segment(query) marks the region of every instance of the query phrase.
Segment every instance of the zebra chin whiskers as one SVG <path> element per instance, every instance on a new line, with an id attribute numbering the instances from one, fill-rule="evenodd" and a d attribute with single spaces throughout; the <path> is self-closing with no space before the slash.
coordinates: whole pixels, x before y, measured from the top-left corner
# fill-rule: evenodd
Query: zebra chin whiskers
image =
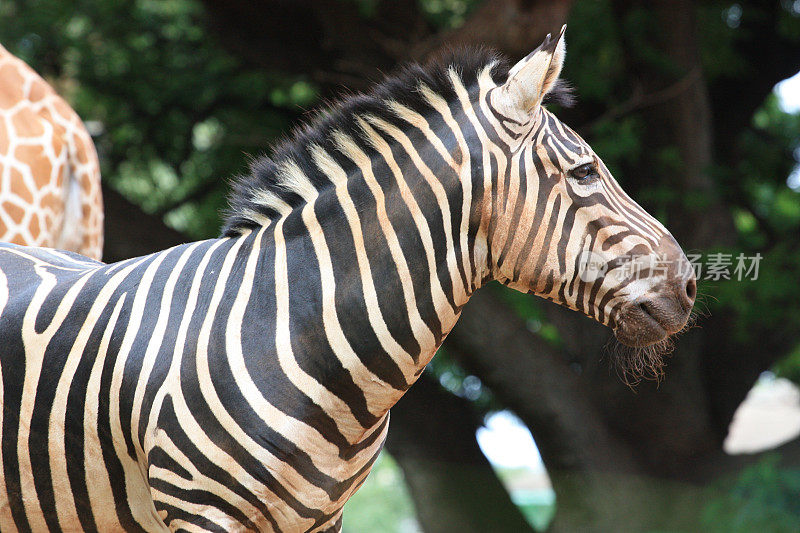
<path id="1" fill-rule="evenodd" d="M 699 319 L 697 317 L 707 318 L 711 316 L 709 305 L 709 300 L 713 300 L 717 301 L 718 299 L 709 293 L 700 292 L 698 288 L 695 304 L 692 310 L 690 321 Z"/>
<path id="2" fill-rule="evenodd" d="M 642 347 L 633 347 L 624 345 L 612 335 L 603 350 L 609 355 L 609 362 L 620 380 L 633 390 L 642 380 L 655 381 L 658 385 L 664 377 L 665 359 L 674 351 L 674 335 L 665 338 L 651 345 Z"/>
<path id="3" fill-rule="evenodd" d="M 619 378 L 628 386 L 633 389 L 643 380 L 660 382 L 664 377 L 664 369 L 666 365 L 666 360 L 674 351 L 677 338 L 694 328 L 699 328 L 698 321 L 701 316 L 707 316 L 700 312 L 693 310 L 682 329 L 648 346 L 634 347 L 623 344 L 613 334 L 602 350 L 610 356 L 610 362 Z"/>

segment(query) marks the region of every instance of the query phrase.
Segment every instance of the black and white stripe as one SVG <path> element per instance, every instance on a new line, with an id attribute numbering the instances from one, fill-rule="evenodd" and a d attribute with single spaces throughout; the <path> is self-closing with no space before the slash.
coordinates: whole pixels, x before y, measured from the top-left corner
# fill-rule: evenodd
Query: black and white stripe
<path id="1" fill-rule="evenodd" d="M 493 95 L 527 72 L 526 64 L 511 71 L 489 53 L 472 50 L 425 67 L 412 67 L 366 96 L 353 97 L 317 120 L 237 183 L 224 236 L 109 265 L 50 250 L 0 245 L 0 371 L 2 375 L 0 526 L 4 532 L 57 530 L 308 531 L 339 530 L 343 505 L 365 479 L 387 435 L 389 409 L 415 380 L 453 326 L 472 292 L 492 278 L 572 307 L 613 326 L 620 309 L 655 281 L 583 283 L 577 275 L 576 256 L 587 248 L 618 257 L 636 250 L 652 253 L 669 233 L 621 191 L 589 147 L 540 104 L 554 90 L 564 52 L 550 40 L 523 61 L 544 62 L 535 104 L 513 112 Z M 586 163 L 597 164 L 598 178 L 587 186 L 568 176 L 571 168 Z"/>

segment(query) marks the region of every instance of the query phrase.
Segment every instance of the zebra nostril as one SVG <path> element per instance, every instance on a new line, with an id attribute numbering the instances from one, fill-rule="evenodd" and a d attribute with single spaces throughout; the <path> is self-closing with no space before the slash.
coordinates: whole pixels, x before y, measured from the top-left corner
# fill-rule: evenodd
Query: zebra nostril
<path id="1" fill-rule="evenodd" d="M 690 303 L 690 305 L 693 304 L 696 297 L 697 288 L 696 281 L 694 277 L 693 277 L 687 281 L 685 288 L 685 293 Z"/>

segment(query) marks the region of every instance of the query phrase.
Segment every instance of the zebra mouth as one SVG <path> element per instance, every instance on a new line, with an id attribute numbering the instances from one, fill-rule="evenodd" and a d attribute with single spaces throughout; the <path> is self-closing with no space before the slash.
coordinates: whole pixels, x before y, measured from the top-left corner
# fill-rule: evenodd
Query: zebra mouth
<path id="1" fill-rule="evenodd" d="M 633 347 L 644 347 L 656 344 L 682 329 L 688 321 L 689 313 L 681 307 L 673 299 L 662 296 L 652 298 L 644 298 L 633 302 L 623 311 L 615 332 L 616 338 L 623 344 Z"/>

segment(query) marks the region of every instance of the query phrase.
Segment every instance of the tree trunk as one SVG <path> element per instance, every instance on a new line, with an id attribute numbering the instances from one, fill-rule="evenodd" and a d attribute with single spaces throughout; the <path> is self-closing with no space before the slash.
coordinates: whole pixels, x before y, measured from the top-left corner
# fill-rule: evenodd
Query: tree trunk
<path id="1" fill-rule="evenodd" d="M 587 381 L 586 371 L 578 368 L 575 362 L 526 329 L 526 325 L 496 294 L 496 289 L 486 288 L 475 295 L 448 339 L 448 349 L 457 355 L 468 370 L 481 377 L 503 404 L 511 408 L 531 429 L 548 470 L 557 498 L 557 511 L 553 531 L 634 531 L 643 525 L 662 526 L 667 518 L 675 525 L 684 524 L 692 493 L 650 478 L 638 459 L 638 447 L 619 438 L 607 424 L 602 408 L 588 389 L 595 384 Z M 594 364 L 604 368 L 611 388 L 616 388 L 618 379 L 605 364 Z M 603 336 L 602 325 L 597 328 L 586 318 L 581 326 Z M 486 327 L 486 316 L 492 316 L 491 328 Z"/>
<path id="2" fill-rule="evenodd" d="M 462 532 L 466 533 L 505 532 L 513 533 L 533 531 L 512 501 L 478 446 L 474 436 L 479 424 L 469 402 L 448 393 L 426 373 L 415 383 L 412 394 L 407 394 L 391 411 L 390 429 L 386 447 L 402 469 L 416 509 L 418 520 L 426 533 L 441 533 Z"/>

